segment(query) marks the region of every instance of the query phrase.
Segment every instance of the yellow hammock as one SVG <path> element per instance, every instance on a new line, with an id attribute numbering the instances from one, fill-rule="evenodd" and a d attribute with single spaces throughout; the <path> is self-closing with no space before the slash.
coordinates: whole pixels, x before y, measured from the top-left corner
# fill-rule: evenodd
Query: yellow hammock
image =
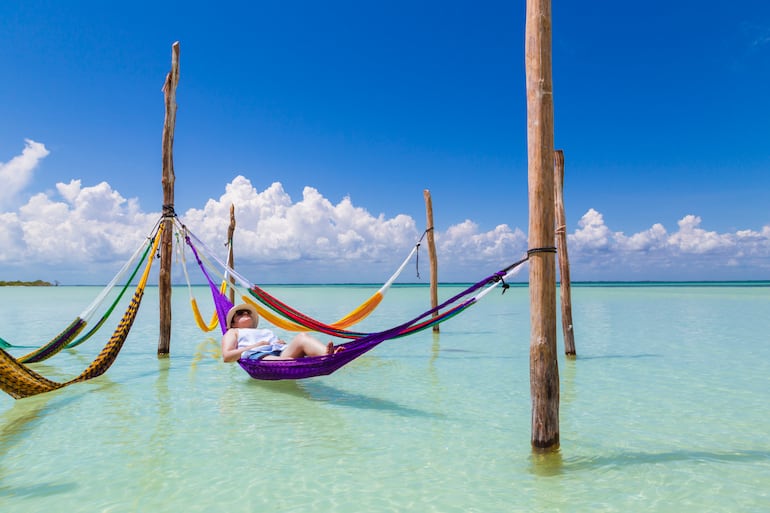
<path id="1" fill-rule="evenodd" d="M 17 399 L 23 398 L 61 388 L 71 384 L 88 380 L 103 374 L 114 362 L 123 345 L 132 325 L 141 302 L 148 277 L 154 259 L 149 257 L 145 270 L 128 307 L 110 339 L 95 360 L 77 377 L 69 381 L 62 383 L 49 380 L 20 362 L 0 347 L 0 389 Z M 162 224 L 157 231 L 151 255 L 157 250 L 162 229 Z"/>
<path id="2" fill-rule="evenodd" d="M 192 287 L 187 269 L 184 247 L 181 241 L 177 240 L 177 246 L 181 262 L 189 293 L 191 307 L 196 323 L 201 330 L 205 332 L 209 332 L 214 330 L 218 326 L 219 322 L 218 314 L 216 310 L 213 313 L 209 324 L 205 322 L 198 306 L 197 301 L 192 292 Z M 227 289 L 227 281 L 225 278 L 219 288 L 219 293 L 224 295 Z M 230 257 L 232 255 L 232 240 L 229 244 Z M 177 237 L 179 237 L 179 232 L 177 231 Z"/>
<path id="3" fill-rule="evenodd" d="M 194 317 L 198 326 L 202 331 L 207 332 L 213 331 L 219 323 L 218 315 L 216 311 L 213 312 L 211 320 L 208 324 L 206 324 L 198 307 L 195 297 L 191 297 L 190 301 Z M 224 295 L 227 289 L 227 282 L 223 281 L 220 287 L 219 292 Z"/>

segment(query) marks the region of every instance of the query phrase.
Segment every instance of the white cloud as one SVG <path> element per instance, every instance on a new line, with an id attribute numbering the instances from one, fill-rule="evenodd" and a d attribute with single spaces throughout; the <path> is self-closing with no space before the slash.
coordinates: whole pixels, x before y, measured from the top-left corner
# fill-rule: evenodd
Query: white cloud
<path id="1" fill-rule="evenodd" d="M 734 248 L 735 244 L 735 236 L 724 234 L 720 235 L 715 232 L 709 232 L 700 228 L 701 218 L 693 215 L 687 215 L 677 223 L 680 228 L 678 232 L 669 236 L 669 242 L 673 247 L 678 249 L 684 253 L 689 253 L 702 254 L 715 251 Z"/>
<path id="2" fill-rule="evenodd" d="M 766 226 L 759 232 L 748 230 L 741 230 L 734 233 L 719 233 L 701 228 L 702 219 L 694 215 L 688 215 L 678 221 L 678 231 L 669 234 L 661 223 L 656 223 L 649 229 L 627 237 L 623 232 L 614 232 L 605 224 L 602 214 L 591 208 L 579 221 L 579 229 L 568 237 L 572 280 L 698 280 L 721 279 L 767 279 L 770 268 L 770 227 Z"/>
<path id="3" fill-rule="evenodd" d="M 140 213 L 136 200 L 125 200 L 105 182 L 92 187 L 81 187 L 80 180 L 74 180 L 67 184 L 56 184 L 61 199 L 54 198 L 52 193 L 39 193 L 34 195 L 16 212 L 0 214 L 4 222 L 0 228 L 0 241 L 6 242 L 0 250 L 0 262 L 11 265 L 28 264 L 32 266 L 44 264 L 78 267 L 101 262 L 116 263 L 130 255 L 143 242 L 158 215 Z"/>
<path id="4" fill-rule="evenodd" d="M 12 199 L 31 182 L 33 176 L 33 172 L 43 158 L 47 156 L 49 152 L 42 143 L 41 144 L 26 138 L 25 143 L 25 147 L 21 155 L 16 156 L 6 163 L 0 162 L 0 183 L 3 185 L 0 188 L 0 209 L 8 208 Z"/>
<path id="5" fill-rule="evenodd" d="M 590 252 L 606 250 L 610 247 L 613 237 L 608 227 L 604 223 L 603 215 L 591 208 L 580 220 L 578 224 L 580 228 L 569 238 L 568 245 L 571 246 L 574 244 L 575 250 L 579 252 Z"/>
<path id="6" fill-rule="evenodd" d="M 485 263 L 489 265 L 508 264 L 522 256 L 526 253 L 527 245 L 527 237 L 520 229 L 511 230 L 506 224 L 500 225 L 488 232 L 480 232 L 477 223 L 467 220 L 460 224 L 449 227 L 444 233 L 438 233 L 436 237 L 437 241 L 439 259 L 449 260 L 456 264 L 480 264 Z M 500 269 L 483 269 L 490 271 L 496 271 Z"/>
<path id="7" fill-rule="evenodd" d="M 375 218 L 364 209 L 354 206 L 348 197 L 335 206 L 312 187 L 305 187 L 301 201 L 293 202 L 278 182 L 261 192 L 257 191 L 245 177 L 238 176 L 227 186 L 224 194 L 217 200 L 209 200 L 202 210 L 192 209 L 183 214 L 184 221 L 196 235 L 213 247 L 224 240 L 229 222 L 229 205 L 235 205 L 236 226 L 235 245 L 240 259 L 268 262 L 290 262 L 300 260 L 331 260 L 343 262 L 366 258 L 374 262 L 389 258 L 392 251 L 411 247 L 416 240 L 417 231 L 414 222 L 410 217 L 402 215 L 387 220 L 382 216 Z"/>
<path id="8" fill-rule="evenodd" d="M 235 204 L 237 225 L 235 239 L 236 268 L 246 277 L 260 283 L 289 282 L 379 282 L 388 278 L 422 235 L 414 219 L 406 215 L 374 216 L 347 197 L 334 204 L 313 187 L 305 187 L 299 200 L 292 199 L 278 182 L 259 192 L 246 177 L 236 176 L 218 199 L 209 199 L 202 209 L 189 209 L 179 219 L 210 247 L 221 251 L 224 260 L 230 206 Z M 34 194 L 18 208 L 0 212 L 0 264 L 8 275 L 1 279 L 44 279 L 73 283 L 106 283 L 147 236 L 161 213 L 142 211 L 137 200 L 124 198 L 106 182 L 84 187 L 80 180 L 56 184 L 54 191 Z M 578 228 L 568 236 L 572 280 L 767 279 L 770 268 L 770 226 L 726 233 L 704 230 L 700 216 L 688 215 L 679 220 L 677 230 L 670 234 L 660 222 L 629 236 L 609 228 L 600 212 L 590 208 L 578 222 Z M 519 229 L 502 224 L 486 232 L 470 219 L 435 233 L 439 262 L 439 276 L 442 281 L 475 281 L 521 258 L 527 250 L 527 235 Z M 24 153 L 4 166 L 3 171 L 24 169 L 28 173 L 47 152 L 42 144 L 29 141 Z M 420 259 L 422 279 L 427 279 L 428 257 L 423 243 Z M 6 191 L 7 202 L 17 202 L 22 181 L 17 180 L 16 197 Z M 403 275 L 405 280 L 414 281 L 414 272 Z M 175 279 L 181 279 L 181 270 L 174 270 Z"/>
<path id="9" fill-rule="evenodd" d="M 285 276 L 299 276 L 320 281 L 375 281 L 386 278 L 410 251 L 421 235 L 410 215 L 398 215 L 392 218 L 376 217 L 363 208 L 355 206 L 349 197 L 334 205 L 313 187 L 305 187 L 301 199 L 294 202 L 277 182 L 261 192 L 255 189 L 247 178 L 238 175 L 227 187 L 224 194 L 217 200 L 209 200 L 202 210 L 192 209 L 183 215 L 185 224 L 211 248 L 222 247 L 228 224 L 230 204 L 235 205 L 237 223 L 234 247 L 239 262 L 265 265 L 288 266 L 295 270 L 285 270 L 284 280 L 295 281 Z M 512 231 L 504 224 L 487 233 L 480 232 L 474 223 L 467 221 L 436 235 L 440 264 L 440 275 L 443 279 L 471 281 L 497 270 L 522 254 L 526 247 L 526 236 L 519 230 Z M 297 269 L 316 265 L 318 271 L 312 278 Z M 427 270 L 427 251 L 423 248 L 424 264 Z"/>

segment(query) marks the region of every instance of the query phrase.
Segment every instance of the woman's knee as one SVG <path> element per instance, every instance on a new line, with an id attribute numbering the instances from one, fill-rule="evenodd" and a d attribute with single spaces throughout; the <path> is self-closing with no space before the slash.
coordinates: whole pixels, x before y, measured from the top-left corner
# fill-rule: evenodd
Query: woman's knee
<path id="1" fill-rule="evenodd" d="M 295 343 L 303 345 L 307 344 L 312 338 L 309 334 L 305 332 L 300 332 L 302 333 L 297 334 L 294 339 Z"/>

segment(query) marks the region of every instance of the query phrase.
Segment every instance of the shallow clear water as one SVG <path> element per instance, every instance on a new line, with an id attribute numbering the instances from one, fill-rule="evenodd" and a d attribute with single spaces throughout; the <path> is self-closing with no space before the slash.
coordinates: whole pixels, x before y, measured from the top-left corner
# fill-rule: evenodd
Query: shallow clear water
<path id="1" fill-rule="evenodd" d="M 205 334 L 194 325 L 185 288 L 175 288 L 171 358 L 157 359 L 157 289 L 149 288 L 137 321 L 117 361 L 104 377 L 19 401 L 0 395 L 0 511 L 27 512 L 65 511 L 347 512 L 660 511 L 758 512 L 770 510 L 770 415 L 767 348 L 770 329 L 770 287 L 573 287 L 573 311 L 578 359 L 559 359 L 561 449 L 557 455 L 534 456 L 530 447 L 529 330 L 528 288 L 520 287 L 487 295 L 478 305 L 444 324 L 438 337 L 429 331 L 385 343 L 331 376 L 296 382 L 260 382 L 250 379 L 237 365 L 220 363 L 217 332 Z M 40 346 L 78 315 L 101 291 L 95 287 L 21 288 L 0 288 L 0 336 L 14 343 Z M 337 320 L 374 291 L 375 287 L 269 287 L 284 301 L 326 321 Z M 362 329 L 369 331 L 390 327 L 427 309 L 428 291 L 423 287 L 395 287 Z M 117 318 L 92 340 L 33 368 L 54 380 L 64 381 L 80 373 L 108 340 Z M 195 290 L 205 317 L 212 309 L 202 286 Z M 460 291 L 460 287 L 442 288 L 442 299 Z M 30 349 L 13 349 L 16 356 Z"/>

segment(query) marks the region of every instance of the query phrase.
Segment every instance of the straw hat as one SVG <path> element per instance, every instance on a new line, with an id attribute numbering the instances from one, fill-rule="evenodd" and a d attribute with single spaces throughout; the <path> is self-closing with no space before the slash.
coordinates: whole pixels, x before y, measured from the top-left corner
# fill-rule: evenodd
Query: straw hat
<path id="1" fill-rule="evenodd" d="M 233 318 L 236 312 L 240 310 L 247 310 L 251 312 L 251 316 L 254 321 L 254 326 L 256 327 L 259 317 L 256 308 L 250 304 L 246 303 L 244 303 L 237 305 L 233 306 L 228 312 L 226 318 L 227 324 L 227 328 L 231 328 Z"/>

